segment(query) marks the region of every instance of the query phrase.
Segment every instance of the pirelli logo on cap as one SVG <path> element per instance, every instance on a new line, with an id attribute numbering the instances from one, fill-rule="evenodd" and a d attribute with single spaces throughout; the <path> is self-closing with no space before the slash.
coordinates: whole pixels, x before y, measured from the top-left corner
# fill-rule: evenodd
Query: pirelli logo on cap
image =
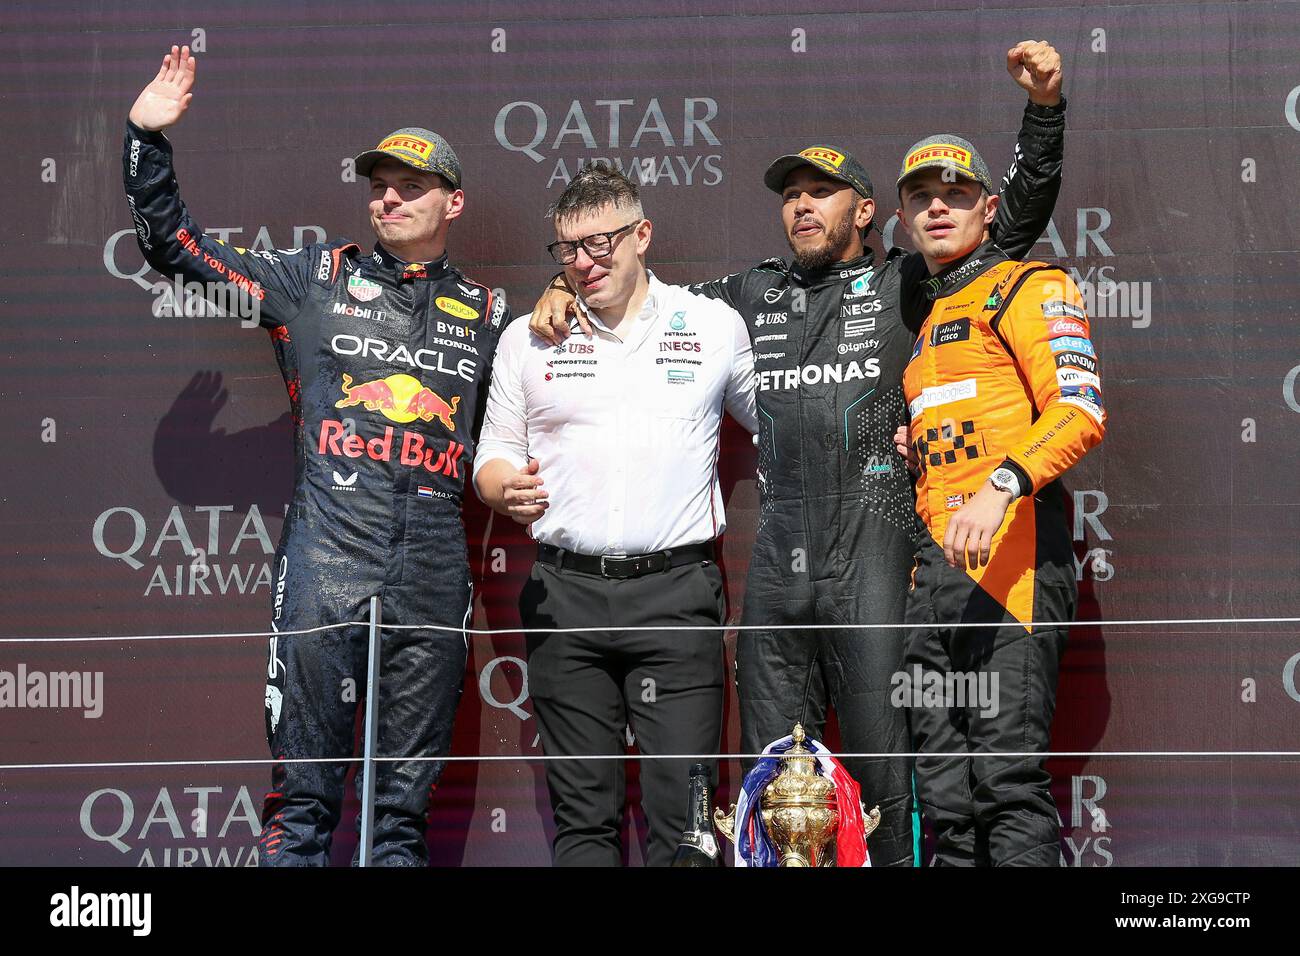
<path id="1" fill-rule="evenodd" d="M 414 154 L 428 162 L 434 150 L 433 144 L 421 138 L 409 136 L 392 136 L 380 143 L 377 149 L 381 151 L 387 151 L 398 150 Z"/>
<path id="2" fill-rule="evenodd" d="M 967 169 L 971 168 L 972 157 L 969 151 L 953 145 L 938 144 L 924 147 L 914 151 L 906 157 L 905 168 L 909 170 L 918 164 L 932 160 L 952 160 Z"/>
<path id="3" fill-rule="evenodd" d="M 844 161 L 844 155 L 834 150 L 823 147 L 811 147 L 801 151 L 798 155 L 820 165 L 833 167 L 837 171 Z"/>

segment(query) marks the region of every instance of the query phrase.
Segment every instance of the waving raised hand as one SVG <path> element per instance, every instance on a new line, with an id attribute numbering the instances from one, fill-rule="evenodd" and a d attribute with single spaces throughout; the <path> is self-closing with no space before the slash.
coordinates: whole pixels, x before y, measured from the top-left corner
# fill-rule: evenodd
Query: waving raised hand
<path id="1" fill-rule="evenodd" d="M 162 130 L 178 122 L 188 106 L 193 95 L 190 91 L 195 82 L 197 59 L 191 55 L 189 46 L 180 47 L 172 46 L 170 52 L 164 56 L 157 75 L 141 92 L 131 109 L 129 116 L 130 121 L 142 129 L 154 131 Z"/>

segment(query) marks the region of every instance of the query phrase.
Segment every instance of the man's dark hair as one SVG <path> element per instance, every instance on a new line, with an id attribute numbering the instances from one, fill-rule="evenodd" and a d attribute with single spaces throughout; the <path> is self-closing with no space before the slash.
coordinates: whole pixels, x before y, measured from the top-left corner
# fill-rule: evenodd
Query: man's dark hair
<path id="1" fill-rule="evenodd" d="M 637 219 L 644 218 L 637 184 L 620 170 L 604 162 L 588 162 L 584 163 L 550 209 L 549 214 L 557 220 L 563 220 L 598 211 L 607 206 L 628 211 Z"/>

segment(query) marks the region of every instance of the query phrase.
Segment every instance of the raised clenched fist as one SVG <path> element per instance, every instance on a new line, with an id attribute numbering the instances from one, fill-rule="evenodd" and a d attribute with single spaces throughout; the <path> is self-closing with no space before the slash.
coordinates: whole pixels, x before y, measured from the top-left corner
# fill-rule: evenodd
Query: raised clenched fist
<path id="1" fill-rule="evenodd" d="M 1038 105 L 1053 106 L 1059 104 L 1062 78 L 1060 54 L 1047 41 L 1022 41 L 1007 52 L 1007 69 L 1011 76 L 1029 95 L 1030 100 Z"/>

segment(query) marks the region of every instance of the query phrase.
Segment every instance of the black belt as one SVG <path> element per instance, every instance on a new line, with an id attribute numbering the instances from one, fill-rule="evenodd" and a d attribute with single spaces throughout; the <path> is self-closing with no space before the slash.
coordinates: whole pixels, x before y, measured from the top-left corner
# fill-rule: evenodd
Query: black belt
<path id="1" fill-rule="evenodd" d="M 615 579 L 625 579 L 636 578 L 646 574 L 661 572 L 691 563 L 715 560 L 714 542 L 704 542 L 648 554 L 623 557 L 619 556 L 587 555 L 539 543 L 537 560 L 560 569 L 568 569 Z"/>

